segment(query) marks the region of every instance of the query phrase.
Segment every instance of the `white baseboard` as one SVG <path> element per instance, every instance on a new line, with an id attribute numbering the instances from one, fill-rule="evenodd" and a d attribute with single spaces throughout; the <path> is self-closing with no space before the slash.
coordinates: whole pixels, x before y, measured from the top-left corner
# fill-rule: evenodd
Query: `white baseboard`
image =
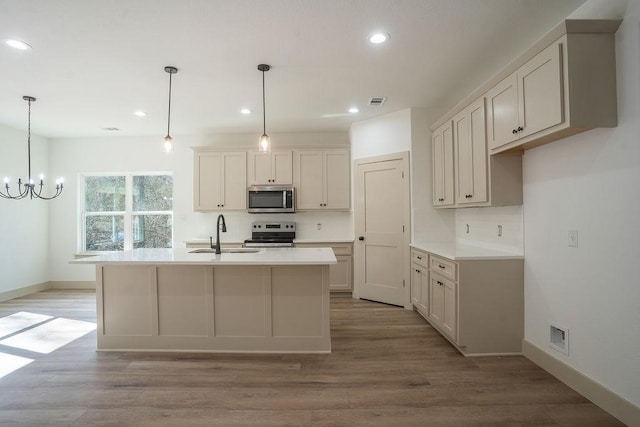
<path id="1" fill-rule="evenodd" d="M 526 339 L 523 342 L 523 355 L 550 373 L 564 383 L 596 404 L 597 405 L 624 423 L 630 426 L 640 426 L 640 408 L 616 393 L 541 349 Z"/>
<path id="2" fill-rule="evenodd" d="M 51 281 L 47 284 L 49 284 L 49 289 L 91 289 L 95 290 L 96 286 L 96 281 Z"/>
<path id="3" fill-rule="evenodd" d="M 49 282 L 44 282 L 20 288 L 2 292 L 0 292 L 0 302 L 2 302 L 21 297 L 48 289 L 49 289 Z"/>

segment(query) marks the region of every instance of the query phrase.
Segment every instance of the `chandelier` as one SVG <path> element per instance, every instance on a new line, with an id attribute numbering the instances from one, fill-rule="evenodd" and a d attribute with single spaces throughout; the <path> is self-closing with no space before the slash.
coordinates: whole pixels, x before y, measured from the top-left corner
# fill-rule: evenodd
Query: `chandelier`
<path id="1" fill-rule="evenodd" d="M 174 152 L 175 143 L 173 139 L 170 135 L 170 126 L 171 104 L 172 82 L 172 75 L 178 73 L 178 68 L 171 66 L 165 66 L 163 70 L 169 74 L 169 88 L 168 109 L 167 130 L 167 134 L 164 139 L 164 151 L 168 153 Z"/>
<path id="2" fill-rule="evenodd" d="M 40 173 L 38 187 L 37 189 L 31 174 L 31 103 L 36 101 L 36 98 L 29 96 L 23 96 L 23 100 L 28 101 L 28 136 L 27 140 L 28 144 L 28 172 L 27 181 L 23 183 L 21 178 L 18 179 L 17 188 L 17 194 L 12 194 L 10 188 L 10 179 L 7 177 L 4 178 L 4 188 L 0 190 L 0 197 L 8 199 L 22 199 L 28 196 L 32 199 L 34 198 L 46 200 L 50 200 L 59 196 L 62 192 L 64 179 L 61 177 L 56 180 L 55 194 L 49 197 L 42 195 L 42 192 L 44 184 L 44 175 Z"/>
<path id="3" fill-rule="evenodd" d="M 259 150 L 265 152 L 270 150 L 270 139 L 266 132 L 266 119 L 265 96 L 265 78 L 264 73 L 270 70 L 270 65 L 264 64 L 259 64 L 257 68 L 262 72 L 262 93 L 263 115 L 263 133 L 259 140 Z"/>

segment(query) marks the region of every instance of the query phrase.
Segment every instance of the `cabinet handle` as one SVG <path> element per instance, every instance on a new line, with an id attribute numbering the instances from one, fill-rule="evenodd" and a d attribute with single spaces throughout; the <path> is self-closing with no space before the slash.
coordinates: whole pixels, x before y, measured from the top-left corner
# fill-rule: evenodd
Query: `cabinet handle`
<path id="1" fill-rule="evenodd" d="M 361 241 L 364 241 L 365 239 L 365 237 L 363 236 L 359 236 L 359 238 L 357 238 Z"/>
<path id="2" fill-rule="evenodd" d="M 513 129 L 512 132 L 512 134 L 516 134 L 519 132 L 515 129 Z"/>
<path id="3" fill-rule="evenodd" d="M 417 256 L 417 259 L 422 260 L 422 257 L 421 256 Z"/>
<path id="4" fill-rule="evenodd" d="M 447 268 L 446 267 L 442 265 L 438 265 L 439 268 L 443 269 Z"/>
<path id="5" fill-rule="evenodd" d="M 441 286 L 443 286 L 443 282 L 439 281 L 436 282 L 436 283 Z"/>
<path id="6" fill-rule="evenodd" d="M 420 270 L 416 269 L 415 272 L 420 273 Z"/>
<path id="7" fill-rule="evenodd" d="M 217 207 L 220 207 L 222 205 L 218 204 Z"/>
<path id="8" fill-rule="evenodd" d="M 520 132 L 524 130 L 523 127 L 519 126 L 517 129 L 518 132 Z"/>

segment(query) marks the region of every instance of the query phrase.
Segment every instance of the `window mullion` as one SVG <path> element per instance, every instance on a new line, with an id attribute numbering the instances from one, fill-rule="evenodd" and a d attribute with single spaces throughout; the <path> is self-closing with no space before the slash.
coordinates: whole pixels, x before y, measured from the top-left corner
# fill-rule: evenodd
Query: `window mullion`
<path id="1" fill-rule="evenodd" d="M 133 191 L 133 179 L 131 174 L 127 174 L 125 177 L 125 204 L 124 227 L 124 250 L 129 250 L 133 249 L 133 219 L 132 221 L 133 197 L 132 195 Z"/>

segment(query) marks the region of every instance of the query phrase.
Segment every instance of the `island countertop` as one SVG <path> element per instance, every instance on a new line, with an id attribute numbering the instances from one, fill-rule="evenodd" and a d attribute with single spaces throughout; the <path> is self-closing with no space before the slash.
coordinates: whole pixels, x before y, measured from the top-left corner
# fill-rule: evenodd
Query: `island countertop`
<path id="1" fill-rule="evenodd" d="M 217 255 L 213 253 L 189 253 L 195 249 L 187 248 L 161 249 L 140 248 L 132 250 L 113 252 L 69 261 L 73 264 L 92 264 L 99 265 L 114 264 L 147 265 L 169 264 L 176 265 L 303 265 L 326 265 L 338 263 L 331 248 L 297 248 L 262 248 L 256 253 L 224 253 Z"/>

